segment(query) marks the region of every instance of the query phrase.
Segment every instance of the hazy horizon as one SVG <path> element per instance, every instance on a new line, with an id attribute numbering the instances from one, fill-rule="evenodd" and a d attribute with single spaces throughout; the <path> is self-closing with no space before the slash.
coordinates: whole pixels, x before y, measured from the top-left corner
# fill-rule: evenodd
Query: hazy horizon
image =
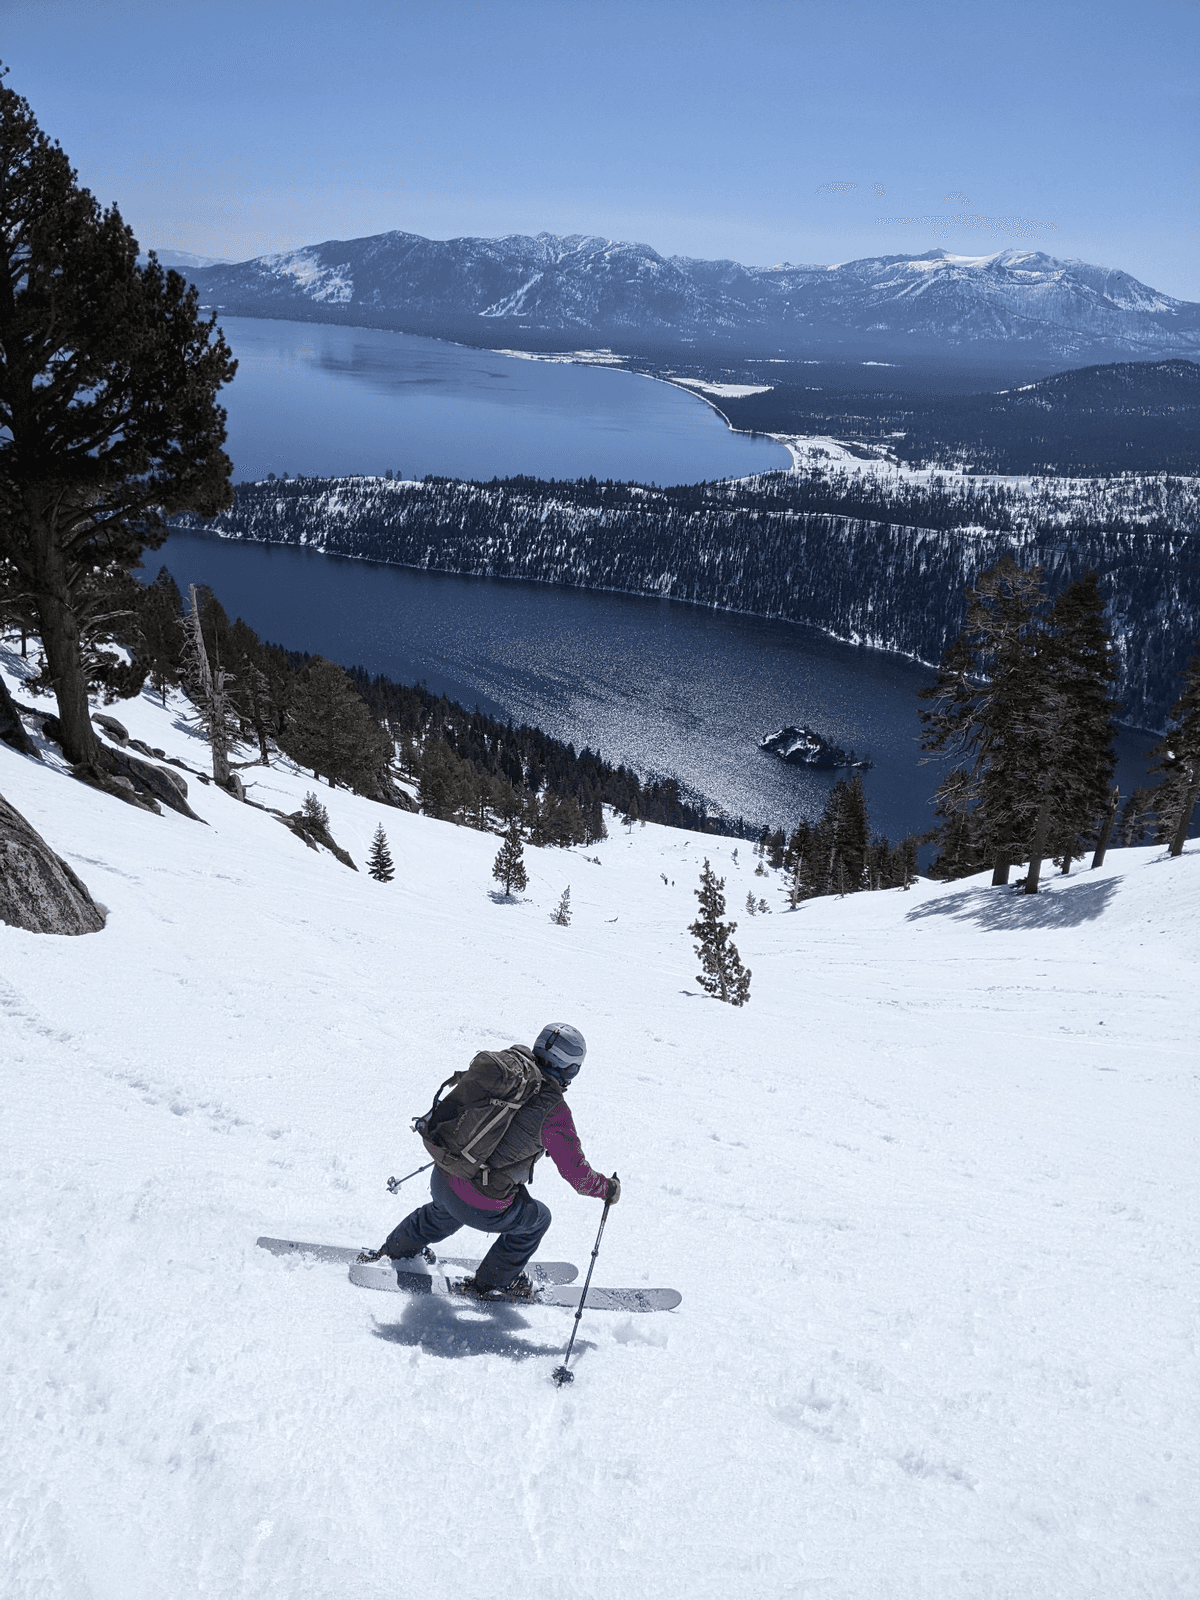
<path id="1" fill-rule="evenodd" d="M 663 0 L 652 8 L 614 0 L 573 8 L 526 0 L 447 0 L 435 10 L 351 0 L 335 14 L 309 0 L 282 7 L 211 0 L 152 10 L 134 0 L 5 0 L 3 58 L 9 77 L 103 203 L 116 201 L 143 245 L 232 260 L 400 229 L 434 239 L 573 232 L 647 243 L 664 256 L 823 264 L 944 247 L 965 256 L 1018 247 L 1121 269 L 1173 297 L 1200 301 L 1200 252 L 1196 213 L 1200 7 L 1191 0 L 1149 0 L 1134 14 L 1113 0 L 1047 7 L 1020 0 L 1004 8 L 937 0 L 917 13 L 866 0 L 831 9 L 812 0 L 749 0 L 735 12 L 713 0 Z"/>

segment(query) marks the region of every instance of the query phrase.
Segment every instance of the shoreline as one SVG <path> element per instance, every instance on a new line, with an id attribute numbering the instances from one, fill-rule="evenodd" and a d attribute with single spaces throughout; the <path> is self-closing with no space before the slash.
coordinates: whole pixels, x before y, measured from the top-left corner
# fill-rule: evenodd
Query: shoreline
<path id="1" fill-rule="evenodd" d="M 171 528 L 168 538 L 176 533 L 225 543 L 254 545 L 262 548 L 309 552 L 327 559 L 350 561 L 372 566 L 467 580 L 530 585 L 539 588 L 559 588 L 580 593 L 608 594 L 771 622 L 808 631 L 836 644 L 888 656 L 935 673 L 939 664 L 911 652 L 855 635 L 840 634 L 819 625 L 776 614 L 752 611 L 643 590 L 632 590 L 603 585 L 560 583 L 529 576 L 467 571 L 430 565 L 420 566 L 398 561 L 388 562 L 369 557 L 327 549 L 322 545 L 255 539 L 191 527 Z M 1162 737 L 1164 730 L 1150 728 L 1116 718 L 1117 726 L 1131 733 L 1141 733 L 1156 740 Z"/>

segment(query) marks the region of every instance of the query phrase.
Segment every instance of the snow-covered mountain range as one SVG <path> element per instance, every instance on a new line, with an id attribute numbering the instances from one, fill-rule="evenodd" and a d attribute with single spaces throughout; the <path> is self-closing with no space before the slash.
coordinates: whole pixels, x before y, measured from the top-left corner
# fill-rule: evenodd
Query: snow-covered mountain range
<path id="1" fill-rule="evenodd" d="M 351 322 L 522 348 L 602 343 L 616 349 L 666 349 L 850 360 L 961 358 L 984 362 L 1016 357 L 1053 364 L 1200 353 L 1200 305 L 1173 299 L 1121 271 L 1018 249 L 968 257 L 938 248 L 917 256 L 889 255 L 831 265 L 744 266 L 736 262 L 662 256 L 647 245 L 579 235 L 435 240 L 397 231 L 190 271 L 206 301 L 232 314 Z"/>

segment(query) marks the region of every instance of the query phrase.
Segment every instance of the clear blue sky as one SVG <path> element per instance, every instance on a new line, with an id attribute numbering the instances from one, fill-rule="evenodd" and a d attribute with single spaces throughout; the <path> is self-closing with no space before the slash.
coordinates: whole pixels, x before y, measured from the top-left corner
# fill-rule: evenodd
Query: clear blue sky
<path id="1" fill-rule="evenodd" d="M 0 0 L 0 53 L 10 77 L 102 201 L 116 200 L 144 244 L 237 259 L 311 242 L 401 228 L 434 237 L 519 232 L 593 233 L 643 241 L 667 254 L 820 263 L 948 245 L 971 254 L 1019 244 L 1122 268 L 1170 294 L 1200 301 L 1200 0 L 956 0 L 688 0 L 431 1 L 293 0 Z M 875 220 L 966 214 L 1032 222 L 954 229 L 941 239 L 930 222 Z"/>

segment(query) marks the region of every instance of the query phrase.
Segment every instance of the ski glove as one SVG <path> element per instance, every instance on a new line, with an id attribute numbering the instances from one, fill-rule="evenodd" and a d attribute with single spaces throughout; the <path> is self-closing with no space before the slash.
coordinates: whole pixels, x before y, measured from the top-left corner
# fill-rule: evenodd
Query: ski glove
<path id="1" fill-rule="evenodd" d="M 619 1201 L 621 1192 L 621 1185 L 619 1180 L 615 1174 L 608 1181 L 608 1189 L 606 1195 L 606 1204 L 611 1205 L 615 1204 Z"/>

